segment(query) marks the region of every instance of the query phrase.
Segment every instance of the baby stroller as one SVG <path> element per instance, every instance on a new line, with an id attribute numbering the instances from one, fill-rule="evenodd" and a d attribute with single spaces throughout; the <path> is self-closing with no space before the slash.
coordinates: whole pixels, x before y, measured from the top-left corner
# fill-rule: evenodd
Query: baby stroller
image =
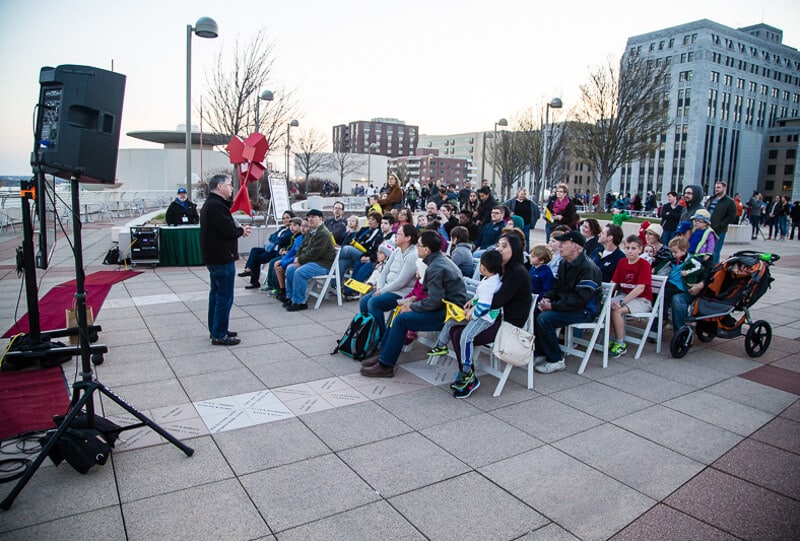
<path id="1" fill-rule="evenodd" d="M 708 285 L 690 306 L 686 325 L 676 330 L 670 344 L 670 352 L 674 358 L 684 358 L 692 343 L 692 339 L 695 334 L 703 342 L 709 342 L 716 336 L 727 339 L 741 336 L 743 323 L 747 323 L 749 327 L 745 337 L 745 349 L 750 357 L 758 357 L 764 354 L 771 343 L 772 333 L 770 324 L 765 320 L 752 321 L 749 310 L 765 293 L 774 279 L 770 274 L 769 267 L 780 259 L 780 255 L 750 251 L 740 251 L 714 268 Z M 738 311 L 744 312 L 738 319 L 733 313 Z M 690 323 L 696 323 L 695 329 Z"/>

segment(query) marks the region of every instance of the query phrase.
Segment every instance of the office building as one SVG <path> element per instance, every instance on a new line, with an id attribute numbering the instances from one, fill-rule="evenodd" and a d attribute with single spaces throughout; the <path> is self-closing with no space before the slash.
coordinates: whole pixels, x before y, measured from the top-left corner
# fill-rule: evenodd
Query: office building
<path id="1" fill-rule="evenodd" d="M 437 135 L 421 134 L 418 149 L 431 150 L 437 150 L 440 156 L 465 160 L 468 164 L 468 180 L 477 181 L 491 177 L 491 160 L 484 159 L 487 149 L 491 150 L 492 132 L 471 132 L 458 134 Z"/>
<path id="2" fill-rule="evenodd" d="M 767 131 L 767 142 L 762 159 L 764 164 L 762 169 L 764 181 L 759 190 L 766 199 L 773 200 L 778 195 L 784 195 L 790 197 L 792 201 L 800 200 L 800 172 L 797 167 L 797 154 L 800 149 L 800 118 L 792 118 L 788 119 L 779 119 L 776 126 Z M 749 198 L 751 192 L 741 193 L 744 199 Z"/>
<path id="3" fill-rule="evenodd" d="M 645 159 L 622 167 L 614 176 L 612 187 L 621 191 L 641 194 L 654 189 L 664 200 L 668 190 L 680 191 L 686 184 L 701 184 L 708 192 L 718 180 L 728 182 L 730 192 L 751 193 L 763 184 L 762 158 L 767 140 L 767 133 L 780 119 L 797 117 L 800 112 L 800 54 L 796 49 L 783 45 L 783 31 L 764 23 L 737 29 L 707 20 L 701 20 L 629 38 L 622 63 L 637 60 L 670 65 L 670 127 L 662 136 L 656 151 Z"/>
<path id="4" fill-rule="evenodd" d="M 333 127 L 333 152 L 342 152 L 381 155 L 390 157 L 407 156 L 414 155 L 418 144 L 419 134 L 418 126 L 407 125 L 401 120 L 390 118 L 374 118 L 370 121 L 359 121 L 351 122 L 347 125 L 338 125 Z"/>
<path id="5" fill-rule="evenodd" d="M 470 163 L 466 159 L 444 156 L 440 156 L 438 150 L 431 148 L 429 149 L 418 149 L 417 155 L 399 157 L 389 160 L 389 170 L 399 172 L 404 185 L 413 182 L 420 187 L 440 180 L 449 185 L 455 185 L 462 188 L 465 181 L 472 180 Z"/>

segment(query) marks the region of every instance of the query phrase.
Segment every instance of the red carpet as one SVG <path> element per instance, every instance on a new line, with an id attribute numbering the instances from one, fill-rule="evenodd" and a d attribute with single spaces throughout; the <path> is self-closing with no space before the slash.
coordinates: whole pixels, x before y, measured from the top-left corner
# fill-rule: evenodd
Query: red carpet
<path id="1" fill-rule="evenodd" d="M 76 286 L 75 280 L 70 280 L 53 288 L 43 297 L 39 300 L 40 326 L 41 331 L 61 329 L 66 327 L 66 310 L 74 306 Z M 86 276 L 85 287 L 87 294 L 87 306 L 92 307 L 95 319 L 112 285 L 119 282 L 142 273 L 143 271 L 128 271 L 99 271 Z M 1 337 L 7 338 L 20 333 L 27 333 L 29 329 L 28 315 L 26 314 Z"/>
<path id="2" fill-rule="evenodd" d="M 63 372 L 60 365 L 52 368 L 26 371 L 0 371 L 0 440 L 27 431 L 52 428 L 55 426 L 52 419 L 53 415 L 65 415 L 69 406 L 69 396 Z"/>

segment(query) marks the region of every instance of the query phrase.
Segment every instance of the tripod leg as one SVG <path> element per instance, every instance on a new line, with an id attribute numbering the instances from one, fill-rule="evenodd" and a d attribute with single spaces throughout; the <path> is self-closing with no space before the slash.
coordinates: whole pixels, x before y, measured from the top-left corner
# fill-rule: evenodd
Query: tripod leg
<path id="1" fill-rule="evenodd" d="M 194 450 L 186 445 L 166 431 L 132 406 L 128 404 L 107 387 L 99 382 L 95 382 L 98 390 L 119 405 L 126 411 L 133 415 L 151 429 L 166 439 L 172 444 L 177 447 L 188 456 L 193 456 Z"/>
<path id="2" fill-rule="evenodd" d="M 40 452 L 34 461 L 28 468 L 12 490 L 0 504 L 0 508 L 4 510 L 10 509 L 11 505 L 30 479 L 35 473 L 48 455 L 50 451 L 80 412 L 91 396 L 94 389 L 91 389 L 84 392 L 83 396 L 77 401 L 60 425 L 54 434 Z"/>

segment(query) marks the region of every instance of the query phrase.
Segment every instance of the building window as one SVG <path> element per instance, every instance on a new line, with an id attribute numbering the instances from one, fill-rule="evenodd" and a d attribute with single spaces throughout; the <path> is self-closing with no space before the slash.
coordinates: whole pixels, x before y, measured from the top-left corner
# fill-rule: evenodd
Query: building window
<path id="1" fill-rule="evenodd" d="M 778 155 L 778 150 L 776 149 L 770 149 L 768 152 L 768 159 L 777 159 Z"/>
<path id="2" fill-rule="evenodd" d="M 710 74 L 710 78 L 711 82 L 718 82 L 719 80 L 719 72 L 713 71 L 711 71 Z"/>
<path id="3" fill-rule="evenodd" d="M 795 166 L 794 164 L 786 164 L 784 167 L 784 174 L 787 175 L 792 175 L 794 174 Z"/>
<path id="4" fill-rule="evenodd" d="M 775 182 L 771 180 L 769 180 L 765 182 L 765 190 L 768 191 L 773 191 L 774 189 Z"/>
<path id="5" fill-rule="evenodd" d="M 793 183 L 791 182 L 784 182 L 782 186 L 782 191 L 787 192 L 791 192 Z"/>
<path id="6" fill-rule="evenodd" d="M 737 81 L 737 88 L 743 90 L 745 87 L 745 80 L 742 78 L 738 78 Z"/>

